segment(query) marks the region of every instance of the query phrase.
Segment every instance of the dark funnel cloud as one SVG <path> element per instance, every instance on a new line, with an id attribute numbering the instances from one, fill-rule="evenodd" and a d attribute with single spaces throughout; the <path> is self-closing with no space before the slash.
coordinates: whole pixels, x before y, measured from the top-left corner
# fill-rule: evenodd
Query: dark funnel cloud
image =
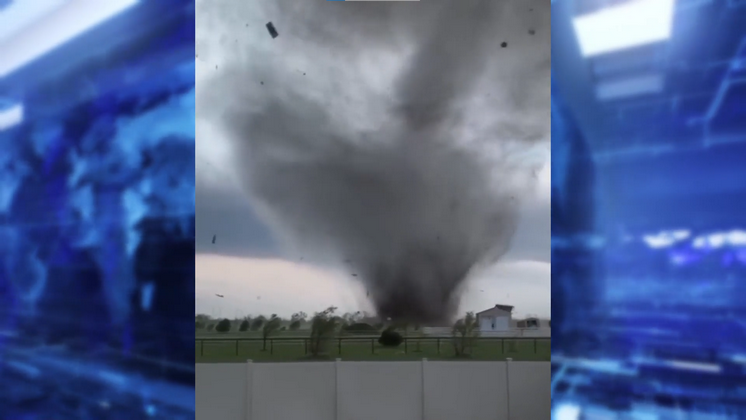
<path id="1" fill-rule="evenodd" d="M 533 150 L 548 146 L 550 52 L 549 37 L 550 1 L 427 1 L 415 2 L 388 2 L 339 4 L 322 1 L 282 2 L 242 10 L 263 26 L 270 19 L 284 36 L 272 40 L 266 33 L 225 64 L 225 71 L 206 82 L 198 94 L 198 114 L 218 120 L 230 137 L 243 189 L 289 252 L 322 263 L 343 266 L 353 281 L 363 281 L 379 316 L 424 323 L 450 322 L 456 314 L 462 288 L 475 267 L 496 261 L 507 252 L 518 222 L 520 197 L 532 186 L 536 161 L 531 159 Z M 364 78 L 358 83 L 335 79 L 326 91 L 315 68 L 304 67 L 302 76 L 294 63 L 283 63 L 283 55 L 291 52 L 328 58 L 323 51 L 332 51 L 340 67 L 357 67 L 369 55 L 388 50 L 402 65 L 381 68 L 380 78 L 390 80 L 390 89 L 385 92 L 367 86 Z M 229 20 L 240 14 L 226 3 L 212 10 L 211 21 Z M 345 101 L 348 96 L 361 99 Z"/>

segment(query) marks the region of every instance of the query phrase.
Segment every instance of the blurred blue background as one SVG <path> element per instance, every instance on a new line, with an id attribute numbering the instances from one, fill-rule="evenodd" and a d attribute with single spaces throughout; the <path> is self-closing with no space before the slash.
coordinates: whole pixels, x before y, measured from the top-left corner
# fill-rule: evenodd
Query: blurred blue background
<path id="1" fill-rule="evenodd" d="M 552 217 L 553 419 L 746 419 L 746 153 L 746 0 L 555 1 L 552 9 L 553 95 L 552 125 L 553 201 Z"/>
<path id="2" fill-rule="evenodd" d="M 194 419 L 193 304 L 194 300 L 194 2 L 178 0 L 114 0 L 102 2 L 70 0 L 4 1 L 0 1 L 0 419 Z"/>

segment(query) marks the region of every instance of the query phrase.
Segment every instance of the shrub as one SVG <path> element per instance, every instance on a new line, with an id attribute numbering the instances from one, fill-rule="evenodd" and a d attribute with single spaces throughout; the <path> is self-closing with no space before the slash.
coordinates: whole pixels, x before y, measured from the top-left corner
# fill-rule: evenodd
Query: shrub
<path id="1" fill-rule="evenodd" d="M 219 332 L 226 332 L 230 331 L 231 327 L 231 323 L 229 319 L 224 319 L 220 321 L 219 321 L 217 325 L 215 326 L 215 330 Z"/>
<path id="2" fill-rule="evenodd" d="M 396 347 L 400 345 L 404 340 L 402 335 L 392 329 L 385 329 L 382 333 L 378 341 L 382 346 L 389 347 Z"/>
<path id="3" fill-rule="evenodd" d="M 250 326 L 250 324 L 248 320 L 244 320 L 240 325 L 239 327 L 239 331 L 244 332 L 248 330 Z"/>
<path id="4" fill-rule="evenodd" d="M 376 333 L 379 331 L 375 327 L 369 324 L 365 323 L 353 323 L 353 324 L 346 326 L 344 330 L 349 333 Z"/>
<path id="5" fill-rule="evenodd" d="M 298 330 L 300 328 L 301 322 L 300 320 L 294 320 L 296 321 L 292 321 L 289 326 L 289 330 L 294 331 Z"/>

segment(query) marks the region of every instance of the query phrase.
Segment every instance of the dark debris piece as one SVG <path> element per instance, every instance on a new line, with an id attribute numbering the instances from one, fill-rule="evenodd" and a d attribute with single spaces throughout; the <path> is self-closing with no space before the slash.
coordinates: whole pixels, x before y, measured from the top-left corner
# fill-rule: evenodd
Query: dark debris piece
<path id="1" fill-rule="evenodd" d="M 535 33 L 535 30 L 529 30 L 529 34 L 532 35 L 536 34 Z"/>
<path id="2" fill-rule="evenodd" d="M 507 42 L 502 42 L 501 45 L 502 48 L 506 48 L 507 46 Z"/>
<path id="3" fill-rule="evenodd" d="M 212 239 L 212 244 L 215 244 L 216 242 L 216 235 L 214 235 Z"/>
<path id="4" fill-rule="evenodd" d="M 273 39 L 278 37 L 280 35 L 279 34 L 271 21 L 266 24 L 266 26 L 269 32 Z"/>

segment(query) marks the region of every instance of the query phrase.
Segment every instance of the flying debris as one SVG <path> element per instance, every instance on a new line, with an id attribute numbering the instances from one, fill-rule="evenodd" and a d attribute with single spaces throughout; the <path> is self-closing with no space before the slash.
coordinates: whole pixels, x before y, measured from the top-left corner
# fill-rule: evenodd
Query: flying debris
<path id="1" fill-rule="evenodd" d="M 507 47 L 507 43 L 506 42 L 502 42 L 501 45 L 502 48 L 506 48 Z"/>
<path id="2" fill-rule="evenodd" d="M 224 298 L 224 295 L 218 294 L 216 294 L 217 297 Z"/>
<path id="3" fill-rule="evenodd" d="M 257 296 L 257 300 L 261 300 L 261 296 Z"/>
<path id="4" fill-rule="evenodd" d="M 354 277 L 357 277 L 357 274 L 356 273 L 352 273 L 353 278 Z"/>
<path id="5" fill-rule="evenodd" d="M 216 235 L 214 235 L 212 239 L 212 244 L 215 244 L 216 242 Z"/>
<path id="6" fill-rule="evenodd" d="M 267 28 L 269 32 L 273 39 L 278 37 L 279 35 L 277 31 L 272 22 L 268 22 L 266 25 Z"/>
<path id="7" fill-rule="evenodd" d="M 535 30 L 529 30 L 529 34 L 532 35 L 536 34 L 535 33 Z"/>

